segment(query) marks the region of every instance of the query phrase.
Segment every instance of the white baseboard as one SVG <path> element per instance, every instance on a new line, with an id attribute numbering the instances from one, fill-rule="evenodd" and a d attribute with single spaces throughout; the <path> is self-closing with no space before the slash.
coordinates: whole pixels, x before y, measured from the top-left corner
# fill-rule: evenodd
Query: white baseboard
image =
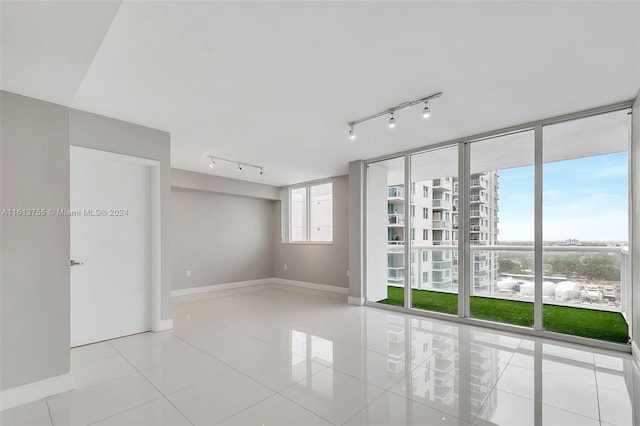
<path id="1" fill-rule="evenodd" d="M 269 278 L 267 279 L 260 279 L 222 284 L 174 290 L 170 293 L 172 297 L 176 297 L 194 295 L 221 291 L 225 290 L 238 289 L 246 287 L 277 285 L 288 286 L 313 290 L 323 291 L 333 293 L 348 295 L 348 288 L 308 282 L 277 278 Z"/>
<path id="2" fill-rule="evenodd" d="M 279 278 L 272 278 L 269 282 L 276 284 L 286 285 L 291 286 L 309 289 L 324 291 L 335 293 L 344 294 L 348 294 L 348 288 L 315 283 L 299 281 Z"/>
<path id="3" fill-rule="evenodd" d="M 348 304 L 360 306 L 364 305 L 364 298 L 361 298 L 349 296 L 348 299 Z"/>
<path id="4" fill-rule="evenodd" d="M 152 331 L 155 332 L 159 332 L 167 330 L 173 329 L 173 320 L 171 319 L 167 319 L 165 320 L 160 320 L 160 322 L 152 327 Z"/>
<path id="5" fill-rule="evenodd" d="M 205 286 L 174 290 L 171 293 L 171 297 L 175 297 L 206 293 L 239 288 L 258 285 L 268 284 L 274 282 L 270 279 L 255 279 L 257 280 L 252 280 Z"/>
<path id="6" fill-rule="evenodd" d="M 1 411 L 32 402 L 57 394 L 73 390 L 71 373 L 67 373 L 62 375 L 16 387 L 0 391 L 0 411 Z"/>

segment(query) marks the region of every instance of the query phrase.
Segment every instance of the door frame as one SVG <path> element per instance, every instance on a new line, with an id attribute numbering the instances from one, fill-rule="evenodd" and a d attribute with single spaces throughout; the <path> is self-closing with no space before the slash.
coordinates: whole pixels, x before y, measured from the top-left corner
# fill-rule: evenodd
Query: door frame
<path id="1" fill-rule="evenodd" d="M 150 175 L 149 198 L 150 226 L 150 315 L 151 332 L 162 331 L 166 329 L 161 318 L 161 270 L 162 264 L 161 257 L 162 249 L 161 226 L 161 194 L 160 171 L 160 161 L 156 160 L 76 145 L 71 145 L 69 150 L 80 150 L 88 154 L 94 158 L 100 158 L 136 164 L 145 166 L 149 169 Z"/>

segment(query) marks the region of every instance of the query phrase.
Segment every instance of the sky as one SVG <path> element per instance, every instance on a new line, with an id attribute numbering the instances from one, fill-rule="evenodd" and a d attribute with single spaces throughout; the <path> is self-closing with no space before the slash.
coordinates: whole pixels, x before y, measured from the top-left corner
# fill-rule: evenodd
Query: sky
<path id="1" fill-rule="evenodd" d="M 543 164 L 543 241 L 574 239 L 582 240 L 623 241 L 628 240 L 628 154 L 624 152 L 555 162 Z M 499 241 L 533 241 L 534 231 L 534 170 L 532 166 L 500 170 L 499 183 Z"/>

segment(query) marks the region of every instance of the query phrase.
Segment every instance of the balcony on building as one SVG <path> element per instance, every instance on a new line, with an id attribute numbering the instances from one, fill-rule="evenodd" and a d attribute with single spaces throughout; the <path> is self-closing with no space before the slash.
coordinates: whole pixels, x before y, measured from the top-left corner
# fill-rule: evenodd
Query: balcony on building
<path id="1" fill-rule="evenodd" d="M 435 210 L 449 210 L 453 207 L 450 201 L 442 199 L 434 198 L 432 204 L 432 209 Z"/>
<path id="2" fill-rule="evenodd" d="M 432 269 L 435 270 L 446 270 L 451 269 L 452 263 L 450 260 L 444 260 L 442 261 L 433 261 L 432 264 Z"/>
<path id="3" fill-rule="evenodd" d="M 446 230 L 451 229 L 451 221 L 435 220 L 432 223 L 432 228 L 435 230 Z"/>
<path id="4" fill-rule="evenodd" d="M 404 200 L 405 196 L 405 192 L 404 187 L 400 186 L 391 186 L 389 187 L 388 188 L 388 199 L 391 200 Z"/>
<path id="5" fill-rule="evenodd" d="M 404 267 L 388 267 L 388 280 L 391 282 L 400 282 L 404 280 Z"/>
<path id="6" fill-rule="evenodd" d="M 471 179 L 470 181 L 470 185 L 471 189 L 478 189 L 480 188 L 485 189 L 487 188 L 487 184 L 485 180 L 483 179 L 478 178 L 474 179 Z"/>
<path id="7" fill-rule="evenodd" d="M 452 183 L 450 178 L 440 178 L 432 181 L 433 186 L 431 187 L 435 190 L 444 190 L 451 191 L 452 189 Z"/>
<path id="8" fill-rule="evenodd" d="M 404 218 L 404 214 L 395 213 L 393 214 L 388 214 L 388 223 L 390 227 L 400 227 L 404 226 L 405 221 Z"/>

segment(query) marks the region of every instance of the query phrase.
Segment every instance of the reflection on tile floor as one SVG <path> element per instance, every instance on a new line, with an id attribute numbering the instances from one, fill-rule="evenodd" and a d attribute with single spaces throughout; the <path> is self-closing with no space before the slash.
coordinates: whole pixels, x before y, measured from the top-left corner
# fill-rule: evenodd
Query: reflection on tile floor
<path id="1" fill-rule="evenodd" d="M 75 390 L 0 413 L 1 425 L 216 425 L 316 425 L 337 424 L 360 425 L 580 425 L 639 425 L 638 407 L 634 408 L 633 389 L 639 398 L 640 374 L 630 355 L 564 344 L 365 307 L 349 306 L 338 299 L 279 289 L 264 289 L 173 301 L 174 330 L 130 336 L 71 350 Z"/>

